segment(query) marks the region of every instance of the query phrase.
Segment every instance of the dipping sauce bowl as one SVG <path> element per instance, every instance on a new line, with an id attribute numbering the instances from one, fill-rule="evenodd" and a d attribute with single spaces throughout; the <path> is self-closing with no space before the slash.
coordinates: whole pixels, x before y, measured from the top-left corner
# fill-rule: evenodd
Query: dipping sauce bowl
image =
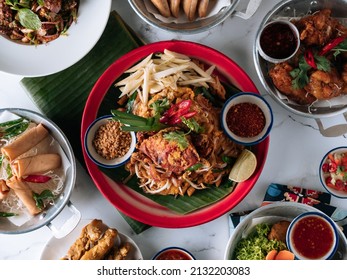
<path id="1" fill-rule="evenodd" d="M 259 94 L 247 92 L 243 92 L 234 95 L 227 100 L 222 108 L 221 117 L 221 123 L 224 133 L 232 140 L 237 143 L 244 145 L 254 145 L 264 140 L 269 134 L 271 130 L 273 122 L 273 116 L 271 108 L 267 101 Z"/>
<path id="2" fill-rule="evenodd" d="M 189 252 L 185 249 L 178 247 L 168 247 L 158 252 L 153 258 L 153 260 L 195 260 L 195 257 Z"/>
<path id="3" fill-rule="evenodd" d="M 294 253 L 296 259 L 305 260 L 324 260 L 331 259 L 334 255 L 337 249 L 339 240 L 338 230 L 334 222 L 325 214 L 317 212 L 306 212 L 296 217 L 291 223 L 287 231 L 286 238 L 288 249 Z"/>
<path id="4" fill-rule="evenodd" d="M 279 63 L 287 60 L 293 57 L 298 50 L 300 46 L 300 39 L 299 32 L 295 25 L 288 21 L 282 20 L 276 20 L 266 24 L 259 34 L 256 42 L 259 53 L 264 59 L 270 62 L 275 63 Z"/>

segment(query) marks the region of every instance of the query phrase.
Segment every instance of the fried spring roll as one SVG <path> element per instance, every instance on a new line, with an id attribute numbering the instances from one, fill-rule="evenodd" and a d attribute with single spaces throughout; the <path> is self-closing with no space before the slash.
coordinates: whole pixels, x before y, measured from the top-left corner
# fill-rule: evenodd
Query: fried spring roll
<path id="1" fill-rule="evenodd" d="M 9 186 L 23 203 L 28 210 L 31 215 L 35 215 L 41 212 L 42 210 L 36 206 L 36 203 L 33 197 L 33 192 L 28 184 L 20 178 L 13 176 L 13 177 L 6 181 L 7 186 Z"/>
<path id="2" fill-rule="evenodd" d="M 26 152 L 43 140 L 44 138 L 48 136 L 49 132 L 41 123 L 37 125 L 37 126 L 30 129 L 25 132 L 16 139 L 11 143 L 5 147 L 1 148 L 2 153 L 6 155 L 9 159 L 11 161 L 18 157 L 20 155 Z"/>
<path id="3" fill-rule="evenodd" d="M 171 15 L 170 8 L 167 0 L 151 0 L 151 1 L 154 5 L 159 11 L 162 16 L 166 17 L 170 17 Z"/>
<path id="4" fill-rule="evenodd" d="M 200 1 L 198 5 L 198 14 L 200 18 L 205 17 L 206 17 L 209 3 L 209 0 L 200 0 Z"/>
<path id="5" fill-rule="evenodd" d="M 61 158 L 59 154 L 41 154 L 33 156 L 14 160 L 12 164 L 12 169 L 17 177 L 21 177 L 23 176 L 37 174 L 41 174 L 45 172 L 59 168 L 61 165 Z"/>
<path id="6" fill-rule="evenodd" d="M 85 253 L 81 258 L 81 260 L 102 260 L 107 253 L 111 250 L 115 243 L 116 238 L 119 232 L 115 229 L 108 228 L 105 232 L 105 233 L 101 239 L 99 240 L 97 244 Z"/>
<path id="7" fill-rule="evenodd" d="M 183 9 L 189 21 L 193 21 L 195 17 L 197 7 L 198 3 L 198 0 L 183 0 L 182 5 L 183 3 Z"/>
<path id="8" fill-rule="evenodd" d="M 5 198 L 9 192 L 10 189 L 6 184 L 5 180 L 0 180 L 0 200 Z"/>
<path id="9" fill-rule="evenodd" d="M 170 0 L 170 9 L 173 16 L 177 18 L 179 16 L 180 2 L 182 0 Z"/>

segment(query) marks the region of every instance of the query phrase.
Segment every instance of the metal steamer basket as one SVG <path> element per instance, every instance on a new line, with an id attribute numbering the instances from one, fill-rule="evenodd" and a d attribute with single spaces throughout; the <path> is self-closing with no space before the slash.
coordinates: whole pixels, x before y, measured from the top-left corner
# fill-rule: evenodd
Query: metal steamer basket
<path id="1" fill-rule="evenodd" d="M 321 119 L 336 116 L 342 114 L 347 122 L 347 95 L 335 98 L 333 102 L 332 100 L 323 101 L 309 105 L 299 105 L 284 98 L 274 85 L 268 74 L 269 70 L 272 66 L 272 64 L 264 60 L 259 54 L 256 44 L 254 44 L 253 53 L 256 70 L 262 84 L 269 93 L 274 99 L 278 103 L 289 111 L 298 115 L 315 119 L 318 125 L 320 131 L 323 136 L 331 137 L 340 136 L 347 133 L 347 124 L 339 124 L 324 129 Z M 315 1 L 309 0 L 285 0 L 276 5 L 264 18 L 260 26 L 256 35 L 255 43 L 260 35 L 261 28 L 271 21 L 280 19 L 289 20 L 302 17 L 308 15 L 325 8 L 331 9 L 333 17 L 339 19 L 343 24 L 347 25 L 347 0 L 319 0 Z"/>
<path id="2" fill-rule="evenodd" d="M 66 157 L 68 162 L 66 166 L 66 176 L 62 190 L 58 197 L 55 200 L 53 205 L 51 205 L 41 213 L 35 216 L 33 216 L 23 224 L 19 225 L 15 225 L 6 219 L 1 220 L 0 227 L 0 234 L 18 234 L 27 233 L 38 229 L 44 226 L 48 226 L 55 238 L 62 238 L 71 232 L 79 222 L 81 217 L 81 214 L 71 202 L 70 197 L 75 186 L 76 174 L 76 163 L 74 154 L 71 146 L 65 135 L 56 124 L 39 113 L 29 110 L 17 108 L 5 108 L 0 110 L 0 112 L 7 111 L 23 117 L 38 123 L 42 123 L 50 132 L 53 138 L 58 142 Z"/>
<path id="3" fill-rule="evenodd" d="M 177 20 L 172 17 L 166 19 L 155 13 L 149 8 L 154 5 L 150 3 L 150 0 L 128 0 L 129 3 L 138 16 L 147 23 L 155 27 L 171 32 L 185 34 L 193 34 L 206 31 L 216 26 L 221 23 L 229 17 L 233 15 L 246 20 L 253 16 L 263 0 L 249 0 L 245 1 L 235 0 L 224 0 L 221 8 L 217 11 L 204 18 L 198 18 L 194 21 L 182 20 Z M 245 3 L 246 7 L 244 8 Z"/>

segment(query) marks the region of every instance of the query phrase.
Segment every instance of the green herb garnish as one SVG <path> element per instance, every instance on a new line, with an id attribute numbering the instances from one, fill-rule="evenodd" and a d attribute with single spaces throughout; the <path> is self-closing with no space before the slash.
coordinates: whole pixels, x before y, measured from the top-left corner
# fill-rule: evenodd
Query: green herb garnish
<path id="1" fill-rule="evenodd" d="M 19 214 L 8 212 L 0 212 L 0 217 L 9 217 L 16 216 Z"/>
<path id="2" fill-rule="evenodd" d="M 42 210 L 44 207 L 44 201 L 48 199 L 53 199 L 54 197 L 53 193 L 49 190 L 45 190 L 40 193 L 40 194 L 33 192 L 33 198 L 35 201 L 37 207 Z"/>
<path id="3" fill-rule="evenodd" d="M 173 132 L 165 133 L 163 136 L 165 140 L 176 142 L 180 149 L 183 150 L 187 148 L 189 144 L 189 143 L 184 132 L 180 131 L 171 131 Z"/>
<path id="4" fill-rule="evenodd" d="M 304 55 L 299 56 L 299 61 L 298 68 L 293 69 L 290 73 L 291 77 L 293 78 L 292 85 L 294 89 L 300 89 L 305 87 L 309 82 L 308 71 L 312 69 L 312 68 L 307 62 L 305 59 Z M 314 60 L 317 66 L 317 69 L 322 71 L 329 72 L 330 70 L 330 64 L 329 60 L 325 57 L 314 54 Z"/>
<path id="5" fill-rule="evenodd" d="M 202 133 L 204 132 L 204 128 L 198 124 L 194 118 L 191 118 L 187 119 L 183 117 L 181 117 L 182 121 L 189 129 L 191 131 L 198 133 Z"/>
<path id="6" fill-rule="evenodd" d="M 29 9 L 30 5 L 30 1 L 23 1 L 19 2 L 18 0 L 5 0 L 5 4 L 11 7 L 11 9 L 16 10 L 18 14 L 17 14 L 20 24 L 24 27 L 32 30 L 36 30 L 40 29 L 42 24 L 40 19 L 37 14 L 36 14 L 31 10 Z"/>
<path id="7" fill-rule="evenodd" d="M 141 117 L 130 113 L 124 112 L 117 110 L 111 110 L 111 114 L 113 115 L 113 118 L 123 124 L 123 126 L 121 127 L 123 131 L 158 131 L 166 127 L 166 126 L 159 122 L 160 115 L 158 114 L 157 114 L 153 117 L 147 118 Z"/>

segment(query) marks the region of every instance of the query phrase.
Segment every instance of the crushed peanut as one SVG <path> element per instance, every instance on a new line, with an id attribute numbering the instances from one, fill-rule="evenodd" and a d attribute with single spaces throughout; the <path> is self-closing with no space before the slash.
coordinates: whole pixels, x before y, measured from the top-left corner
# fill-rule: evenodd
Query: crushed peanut
<path id="1" fill-rule="evenodd" d="M 93 145 L 97 153 L 107 160 L 111 160 L 125 155 L 129 149 L 131 144 L 131 137 L 130 133 L 121 130 L 121 124 L 116 121 L 110 120 L 105 124 L 100 126 L 96 132 L 93 141 Z"/>

